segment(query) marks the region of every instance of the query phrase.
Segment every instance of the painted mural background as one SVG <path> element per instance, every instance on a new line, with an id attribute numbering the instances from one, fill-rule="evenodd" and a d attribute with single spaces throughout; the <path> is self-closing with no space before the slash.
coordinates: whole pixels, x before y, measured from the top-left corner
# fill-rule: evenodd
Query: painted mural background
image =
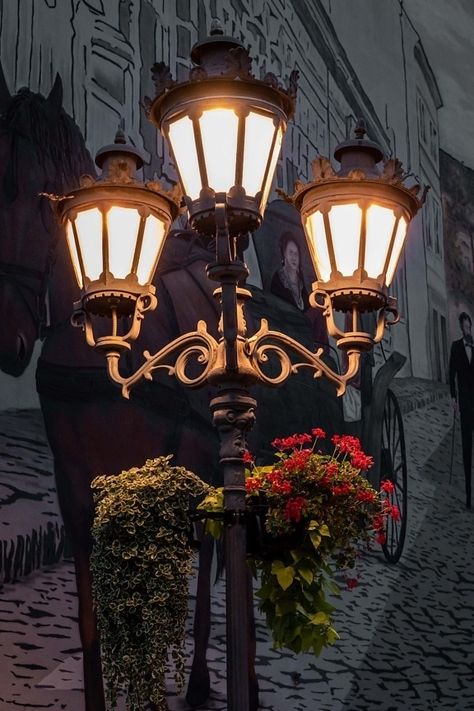
<path id="1" fill-rule="evenodd" d="M 403 319 L 374 352 L 372 376 L 394 351 L 407 358 L 393 385 L 405 419 L 410 478 L 410 516 L 406 551 L 398 566 L 388 568 L 379 552 L 373 552 L 361 566 L 361 587 L 350 596 L 344 592 L 341 608 L 342 643 L 319 659 L 299 659 L 272 650 L 260 619 L 257 630 L 262 709 L 392 709 L 465 711 L 474 706 L 471 672 L 467 661 L 474 652 L 470 624 L 474 586 L 472 566 L 473 518 L 464 508 L 459 424 L 451 409 L 447 380 L 450 342 L 460 336 L 457 318 L 461 310 L 474 317 L 474 168 L 450 155 L 451 144 L 439 144 L 444 97 L 408 3 L 389 1 L 281 0 L 29 0 L 0 2 L 0 58 L 9 91 L 13 94 L 25 87 L 48 96 L 58 72 L 62 79 L 64 109 L 74 118 L 92 155 L 112 138 L 122 120 L 127 134 L 146 156 L 145 177 L 163 176 L 170 186 L 177 178 L 164 144 L 140 108 L 144 96 L 153 94 L 150 68 L 155 61 L 166 60 L 178 80 L 184 71 L 192 44 L 206 35 L 212 18 L 219 17 L 227 33 L 239 36 L 251 51 L 257 76 L 271 71 L 285 79 L 296 65 L 301 74 L 296 117 L 289 127 L 273 185 L 291 192 L 295 179 L 308 179 L 311 160 L 318 154 L 330 156 L 338 142 L 349 136 L 359 115 L 366 119 L 369 135 L 431 189 L 427 203 L 410 229 L 406 252 L 393 285 Z M 74 570 L 57 500 L 53 461 L 36 392 L 35 371 L 41 345 L 38 341 L 30 366 L 18 379 L 0 372 L 0 711 L 24 708 L 83 710 L 81 661 Z M 332 361 L 339 359 L 318 315 L 285 298 L 275 287 L 275 277 L 284 267 L 281 236 L 290 233 L 300 255 L 302 286 L 309 292 L 313 277 L 298 216 L 273 193 L 264 224 L 251 241 L 245 255 L 252 272 L 249 282 L 254 297 L 252 317 L 269 316 L 272 323 L 311 346 L 323 345 Z M 262 441 L 319 423 L 340 432 L 351 418 L 350 407 L 336 399 L 330 385 L 303 376 L 266 396 L 259 413 L 259 436 Z M 219 583 L 213 590 L 213 639 L 209 654 L 214 688 L 209 707 L 225 709 L 223 588 Z M 110 394 L 103 379 L 89 383 L 89 407 L 100 400 L 103 413 Z M 187 709 L 170 684 L 170 708 Z M 469 17 L 474 32 L 474 9 L 463 7 L 463 25 Z M 74 451 L 85 451 L 94 444 L 83 438 Z M 201 393 L 199 406 L 205 409 L 207 393 Z M 74 410 L 73 400 L 63 407 Z"/>

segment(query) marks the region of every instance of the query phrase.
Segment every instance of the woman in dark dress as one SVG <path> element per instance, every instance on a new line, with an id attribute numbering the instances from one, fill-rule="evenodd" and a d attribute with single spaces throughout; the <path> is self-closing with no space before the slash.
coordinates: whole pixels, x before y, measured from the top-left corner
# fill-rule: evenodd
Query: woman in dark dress
<path id="1" fill-rule="evenodd" d="M 299 245 L 291 232 L 284 232 L 279 240 L 279 244 L 282 261 L 282 267 L 274 273 L 272 280 L 270 290 L 273 294 L 294 305 L 302 311 L 306 311 L 309 307 L 308 293 L 306 290 L 301 269 L 301 258 Z"/>
<path id="2" fill-rule="evenodd" d="M 282 264 L 281 268 L 274 273 L 270 287 L 270 292 L 301 310 L 310 322 L 315 346 L 322 346 L 326 348 L 328 344 L 328 335 L 325 320 L 320 309 L 310 308 L 308 291 L 305 286 L 301 266 L 301 251 L 297 240 L 290 230 L 282 233 L 279 242 Z"/>

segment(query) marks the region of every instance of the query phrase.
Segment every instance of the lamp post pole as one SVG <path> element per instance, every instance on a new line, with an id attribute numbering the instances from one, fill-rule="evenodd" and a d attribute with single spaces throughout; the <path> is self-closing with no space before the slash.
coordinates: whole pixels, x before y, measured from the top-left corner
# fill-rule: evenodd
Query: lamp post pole
<path id="1" fill-rule="evenodd" d="M 208 277 L 221 285 L 215 292 L 221 303 L 221 316 L 220 329 L 224 346 L 222 353 L 224 361 L 212 379 L 219 392 L 210 402 L 213 421 L 220 438 L 220 463 L 223 472 L 225 517 L 224 522 L 224 537 L 226 576 L 226 603 L 227 691 L 228 707 L 230 711 L 249 711 L 249 697 L 248 657 L 249 653 L 249 613 L 247 599 L 248 571 L 246 561 L 245 494 L 245 467 L 243 457 L 246 450 L 246 435 L 255 422 L 256 400 L 250 397 L 245 385 L 245 375 L 239 370 L 238 339 L 245 338 L 245 324 L 240 298 L 249 292 L 237 286 L 249 273 L 244 264 L 236 259 L 234 243 L 228 231 L 225 195 L 216 195 L 216 262 L 207 267 Z"/>

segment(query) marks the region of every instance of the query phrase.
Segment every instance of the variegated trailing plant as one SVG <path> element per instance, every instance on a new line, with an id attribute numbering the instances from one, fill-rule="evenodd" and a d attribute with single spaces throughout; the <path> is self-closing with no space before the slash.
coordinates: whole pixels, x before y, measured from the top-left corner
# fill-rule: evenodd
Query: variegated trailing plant
<path id="1" fill-rule="evenodd" d="M 394 485 L 390 481 L 383 482 L 380 493 L 374 490 L 362 472 L 372 465 L 372 459 L 363 453 L 356 437 L 335 435 L 332 439 L 333 451 L 329 456 L 317 450 L 317 442 L 327 436 L 321 428 L 314 428 L 311 434 L 301 434 L 272 442 L 276 450 L 276 463 L 271 466 L 255 466 L 251 454 L 246 455 L 248 466 L 246 484 L 250 544 L 256 529 L 260 528 L 260 545 L 249 547 L 250 562 L 260 581 L 256 594 L 277 648 L 285 647 L 296 653 L 311 651 L 318 656 L 324 647 L 333 644 L 339 637 L 333 625 L 334 608 L 326 594 L 339 594 L 340 590 L 334 579 L 334 572 L 343 570 L 349 589 L 358 584 L 353 570 L 359 551 L 374 538 L 380 543 L 384 542 L 384 528 L 387 517 L 398 518 L 400 514 L 396 506 L 391 505 L 386 496 Z M 198 507 L 214 515 L 223 511 L 223 493 L 221 489 L 212 489 Z M 207 523 L 207 530 L 217 538 L 222 534 L 222 523 L 212 517 Z"/>
<path id="2" fill-rule="evenodd" d="M 165 697 L 165 675 L 173 665 L 178 689 L 182 688 L 184 680 L 184 663 L 183 650 L 188 601 L 188 579 L 191 572 L 192 550 L 189 539 L 190 523 L 189 514 L 191 497 L 200 497 L 209 491 L 209 487 L 194 474 L 181 467 L 172 466 L 169 456 L 147 461 L 144 466 L 125 471 L 116 476 L 99 476 L 92 483 L 96 505 L 93 529 L 94 546 L 91 563 L 94 595 L 100 633 L 103 668 L 107 683 L 109 708 L 115 708 L 118 690 L 126 690 L 128 711 L 142 711 L 150 699 L 160 709 L 167 709 Z"/>

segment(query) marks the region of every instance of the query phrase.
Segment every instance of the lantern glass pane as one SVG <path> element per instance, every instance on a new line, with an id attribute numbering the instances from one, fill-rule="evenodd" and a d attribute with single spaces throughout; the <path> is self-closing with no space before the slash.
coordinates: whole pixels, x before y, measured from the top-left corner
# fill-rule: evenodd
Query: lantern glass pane
<path id="1" fill-rule="evenodd" d="M 275 170 L 280 153 L 283 135 L 283 129 L 281 125 L 278 130 L 271 160 L 262 197 L 260 208 L 263 213 L 267 203 L 273 180 Z"/>
<path id="2" fill-rule="evenodd" d="M 262 189 L 262 186 L 266 168 L 269 161 L 272 157 L 270 154 L 275 128 L 272 117 L 259 114 L 254 112 L 250 112 L 246 119 L 245 130 L 245 143 L 243 164 L 242 185 L 245 190 L 247 195 L 253 196 Z"/>
<path id="3" fill-rule="evenodd" d="M 366 218 L 366 240 L 364 262 L 364 267 L 369 277 L 375 278 L 382 274 L 390 244 L 396 218 L 392 209 L 375 205 L 368 207 Z"/>
<path id="4" fill-rule="evenodd" d="M 209 187 L 216 192 L 228 192 L 235 183 L 238 127 L 239 120 L 233 109 L 218 108 L 204 111 L 199 120 Z"/>
<path id="5" fill-rule="evenodd" d="M 389 263 L 386 278 L 386 285 L 389 286 L 393 278 L 405 240 L 407 229 L 407 223 L 405 218 L 401 217 L 399 222 Z"/>
<path id="6" fill-rule="evenodd" d="M 172 148 L 181 180 L 184 193 L 193 200 L 198 198 L 202 187 L 201 183 L 199 166 L 195 142 L 193 123 L 190 118 L 186 116 L 170 124 L 169 129 L 169 137 Z"/>
<path id="7" fill-rule="evenodd" d="M 360 234 L 362 215 L 362 209 L 356 204 L 344 204 L 333 206 L 329 212 L 329 218 L 332 240 L 335 256 L 337 270 L 344 276 L 351 276 L 358 267 L 359 255 Z"/>
<path id="8" fill-rule="evenodd" d="M 98 280 L 103 271 L 102 232 L 102 213 L 97 207 L 77 213 L 75 224 L 78 236 L 79 246 L 81 252 L 86 276 L 91 280 Z"/>
<path id="9" fill-rule="evenodd" d="M 66 237 L 70 255 L 73 266 L 76 279 L 79 286 L 81 289 L 83 286 L 82 277 L 80 267 L 79 259 L 77 251 L 73 232 L 72 223 L 68 219 L 66 230 Z"/>
<path id="10" fill-rule="evenodd" d="M 331 268 L 323 217 L 322 212 L 318 211 L 309 216 L 306 221 L 306 234 L 308 242 L 310 254 L 312 258 L 315 270 L 318 280 L 325 282 L 329 280 L 331 272 Z"/>
<path id="11" fill-rule="evenodd" d="M 140 220 L 140 215 L 136 209 L 117 207 L 112 207 L 107 214 L 108 239 L 109 249 L 109 263 L 108 268 L 115 278 L 125 278 L 131 271 Z"/>
<path id="12" fill-rule="evenodd" d="M 150 283 L 153 277 L 164 240 L 165 232 L 165 226 L 163 222 L 151 214 L 146 220 L 140 256 L 137 271 L 137 275 L 139 284 L 144 285 Z"/>

